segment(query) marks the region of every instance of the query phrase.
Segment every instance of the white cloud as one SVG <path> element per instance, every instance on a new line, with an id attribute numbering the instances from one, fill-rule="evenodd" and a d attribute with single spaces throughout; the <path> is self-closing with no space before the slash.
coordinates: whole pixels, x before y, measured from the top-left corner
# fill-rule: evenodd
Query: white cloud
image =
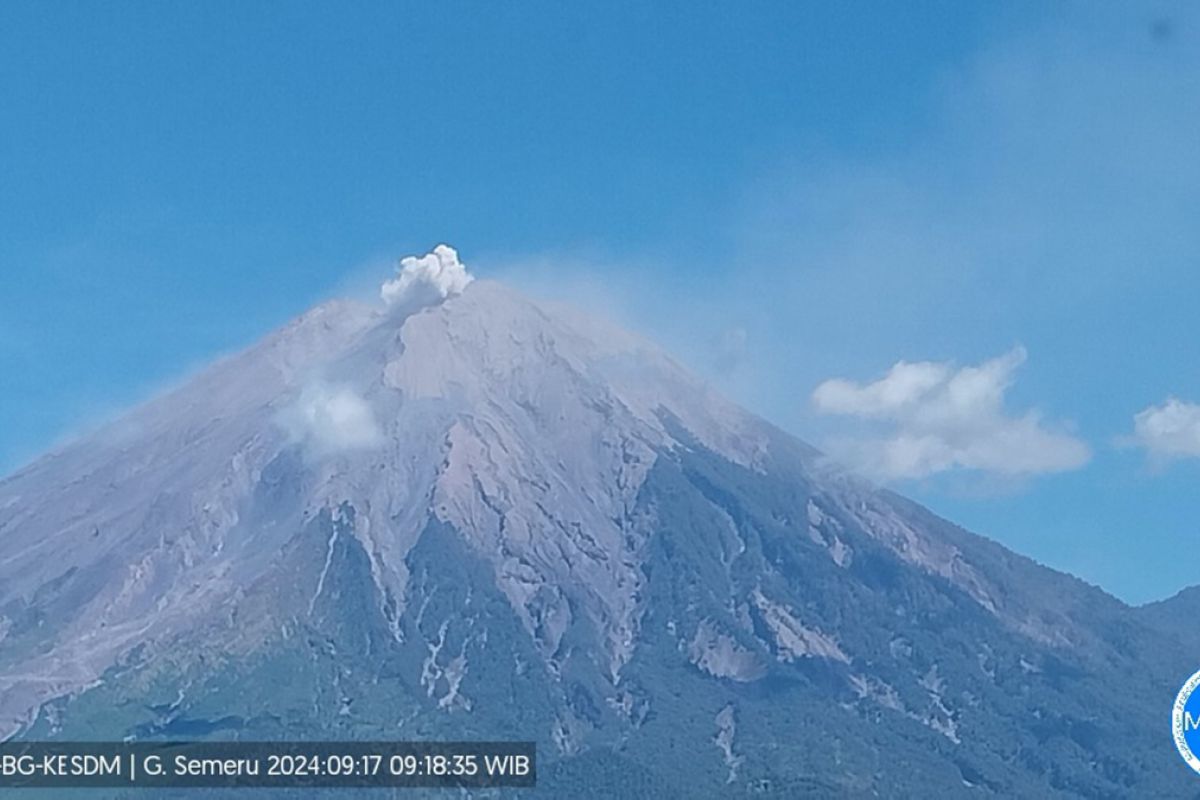
<path id="1" fill-rule="evenodd" d="M 1079 468 L 1091 458 L 1088 446 L 1074 436 L 1048 428 L 1035 410 L 1014 416 L 1006 412 L 1003 399 L 1027 353 L 1020 347 L 1011 352 L 978 365 L 957 368 L 948 363 L 899 361 L 880 380 L 864 385 L 843 379 L 826 380 L 813 391 L 812 401 L 819 412 L 877 421 L 892 426 L 886 435 L 834 443 L 834 452 L 864 472 L 886 478 L 918 478 L 958 468 L 1014 476 L 1058 472 Z"/>
<path id="2" fill-rule="evenodd" d="M 352 389 L 315 382 L 306 387 L 295 401 L 280 414 L 280 423 L 294 440 L 303 444 L 318 455 L 371 448 L 382 442 L 383 434 L 368 403 Z"/>
<path id="3" fill-rule="evenodd" d="M 395 312 L 407 315 L 426 307 L 439 304 L 451 296 L 460 294 L 473 279 L 459 259 L 456 249 L 441 243 L 432 252 L 420 257 L 411 256 L 401 259 L 397 277 L 382 284 L 379 294 L 387 306 Z"/>
<path id="4" fill-rule="evenodd" d="M 1183 458 L 1200 457 L 1200 405 L 1185 402 L 1170 396 L 1161 406 L 1149 406 L 1134 416 L 1134 441 L 1153 456 L 1169 460 Z"/>

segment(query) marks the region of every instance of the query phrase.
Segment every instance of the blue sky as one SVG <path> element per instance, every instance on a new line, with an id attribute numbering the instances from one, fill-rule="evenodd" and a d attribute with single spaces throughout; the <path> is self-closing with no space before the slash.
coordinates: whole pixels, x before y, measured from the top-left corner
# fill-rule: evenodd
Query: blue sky
<path id="1" fill-rule="evenodd" d="M 1192 551 L 1200 518 L 1193 407 L 1200 399 L 1196 354 L 1200 289 L 1200 18 L 1181 4 L 1007 3 L 545 3 L 329 4 L 3 3 L 0 7 L 0 270 L 0 471 L 13 468 L 61 438 L 89 427 L 220 354 L 247 344 L 324 297 L 379 282 L 393 258 L 450 241 L 476 273 L 596 305 L 663 342 L 741 401 L 808 440 L 852 454 L 915 439 L 950 449 L 910 471 L 879 476 L 961 524 L 1139 603 L 1200 581 Z M 896 383 L 869 385 L 904 360 L 942 379 L 887 406 L 871 400 Z M 956 413 L 953 377 L 987 363 L 1011 364 Z M 1134 442 L 1135 413 L 1161 406 L 1176 395 L 1183 410 Z M 813 391 L 835 377 L 856 393 L 822 407 Z"/>

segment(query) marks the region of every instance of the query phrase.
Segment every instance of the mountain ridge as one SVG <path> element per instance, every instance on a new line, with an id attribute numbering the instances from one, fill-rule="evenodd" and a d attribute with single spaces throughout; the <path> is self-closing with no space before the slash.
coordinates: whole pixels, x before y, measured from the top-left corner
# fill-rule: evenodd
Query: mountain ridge
<path id="1" fill-rule="evenodd" d="M 326 303 L 115 424 L 0 480 L 0 736 L 168 736 L 190 731 L 215 736 L 501 736 L 537 739 L 557 774 L 599 778 L 609 753 L 697 796 L 727 792 L 786 793 L 787 786 L 826 786 L 831 793 L 955 794 L 1118 797 L 1182 792 L 1186 776 L 1158 722 L 1200 650 L 1152 625 L 1114 597 L 949 523 L 918 505 L 838 470 L 816 450 L 718 396 L 651 344 L 602 322 L 540 306 L 497 284 L 476 280 L 449 298 L 396 312 L 352 303 Z"/>

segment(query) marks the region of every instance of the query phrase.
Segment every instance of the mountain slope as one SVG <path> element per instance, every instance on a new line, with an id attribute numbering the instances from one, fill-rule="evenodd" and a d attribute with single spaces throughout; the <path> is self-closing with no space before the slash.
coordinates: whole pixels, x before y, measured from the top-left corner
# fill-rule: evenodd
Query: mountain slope
<path id="1" fill-rule="evenodd" d="M 1076 579 L 1048 570 L 833 468 L 816 451 L 718 397 L 654 347 L 619 330 L 477 280 L 447 301 L 399 311 L 330 303 L 97 434 L 46 457 L 0 483 L 0 736 L 61 737 L 535 738 L 550 791 L 679 791 L 682 797 L 739 795 L 1121 797 L 1194 796 L 1193 776 L 1176 759 L 1163 721 L 1175 690 L 1200 652 L 1143 623 L 1140 614 Z"/>
<path id="2" fill-rule="evenodd" d="M 1139 607 L 1137 611 L 1141 621 L 1173 638 L 1178 638 L 1188 643 L 1188 646 L 1200 652 L 1200 626 L 1196 622 L 1200 617 L 1200 586 L 1193 586 L 1184 589 L 1171 597 Z"/>

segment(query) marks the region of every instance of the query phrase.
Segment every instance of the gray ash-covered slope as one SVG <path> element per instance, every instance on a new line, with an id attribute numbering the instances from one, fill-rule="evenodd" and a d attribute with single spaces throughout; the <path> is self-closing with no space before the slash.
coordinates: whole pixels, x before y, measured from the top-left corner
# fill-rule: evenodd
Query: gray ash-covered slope
<path id="1" fill-rule="evenodd" d="M 541 306 L 482 280 L 443 303 L 407 315 L 341 302 L 321 306 L 246 352 L 218 363 L 186 385 L 0 482 L 0 736 L 27 738 L 513 738 L 538 740 L 542 792 L 578 796 L 1101 797 L 1198 796 L 1200 786 L 1174 754 L 1165 722 L 1176 686 L 1200 663 L 1200 654 L 1094 587 L 1047 569 L 831 467 L 816 451 L 716 396 L 652 345 L 572 312 Z"/>

